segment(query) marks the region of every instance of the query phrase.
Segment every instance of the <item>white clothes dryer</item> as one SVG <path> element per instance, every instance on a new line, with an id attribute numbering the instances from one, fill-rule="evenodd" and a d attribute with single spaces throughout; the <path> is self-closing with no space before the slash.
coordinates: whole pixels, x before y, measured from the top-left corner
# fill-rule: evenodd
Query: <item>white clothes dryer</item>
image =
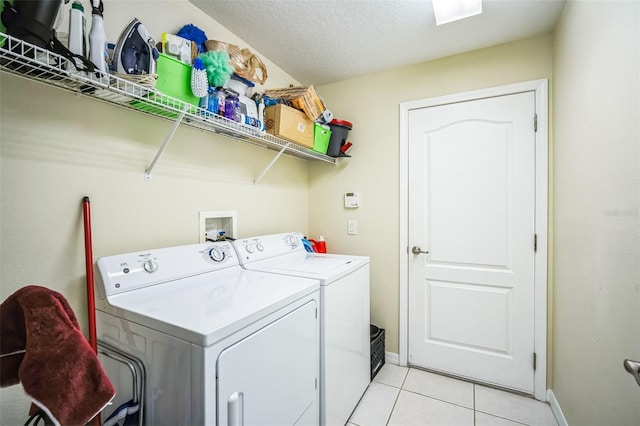
<path id="1" fill-rule="evenodd" d="M 319 421 L 319 280 L 280 276 L 242 269 L 230 242 L 217 242 L 143 251 L 100 258 L 98 262 L 97 327 L 99 340 L 141 361 L 146 371 L 144 418 L 147 425 L 317 425 Z M 120 383 L 121 372 L 107 372 L 118 389 L 130 389 L 130 384 Z"/>
<path id="2" fill-rule="evenodd" d="M 267 272 L 284 276 L 294 276 L 303 279 L 315 279 L 320 281 L 320 425 L 345 425 L 370 382 L 370 295 L 369 257 L 361 256 L 310 253 L 306 252 L 299 233 L 284 233 L 241 239 L 233 242 L 242 266 L 249 270 Z"/>

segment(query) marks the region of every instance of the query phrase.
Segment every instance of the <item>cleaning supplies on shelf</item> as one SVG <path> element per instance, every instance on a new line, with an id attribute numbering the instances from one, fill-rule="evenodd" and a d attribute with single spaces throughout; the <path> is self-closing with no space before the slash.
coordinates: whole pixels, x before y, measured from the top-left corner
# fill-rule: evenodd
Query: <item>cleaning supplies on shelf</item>
<path id="1" fill-rule="evenodd" d="M 180 29 L 176 35 L 189 40 L 193 41 L 196 45 L 197 53 L 204 53 L 206 50 L 205 46 L 205 42 L 208 38 L 204 31 L 197 27 L 191 24 L 187 24 Z"/>
<path id="2" fill-rule="evenodd" d="M 207 93 L 208 94 L 200 98 L 200 102 L 199 107 L 207 111 L 208 112 L 204 116 L 209 117 L 214 114 L 218 114 L 219 110 L 218 103 L 219 99 L 218 98 L 218 91 L 212 87 L 208 87 Z"/>
<path id="3" fill-rule="evenodd" d="M 265 106 L 264 97 L 260 97 L 260 102 L 258 106 L 258 118 L 261 123 L 260 130 L 264 132 L 265 130 L 266 132 L 265 119 L 264 112 Z"/>
<path id="4" fill-rule="evenodd" d="M 107 73 L 106 56 L 106 38 L 103 15 L 104 6 L 102 0 L 92 0 L 92 22 L 89 37 L 90 54 L 89 58 L 102 73 Z"/>
<path id="5" fill-rule="evenodd" d="M 86 22 L 84 14 L 84 8 L 79 1 L 73 1 L 69 14 L 68 48 L 72 53 L 86 58 L 86 38 L 85 36 Z M 75 58 L 76 68 L 81 66 L 79 59 Z"/>
<path id="6" fill-rule="evenodd" d="M 234 69 L 229 63 L 229 54 L 226 52 L 215 52 L 209 51 L 199 55 L 203 62 L 208 76 L 209 85 L 213 87 L 222 87 L 228 82 Z"/>
<path id="7" fill-rule="evenodd" d="M 192 66 L 191 79 L 191 88 L 194 95 L 200 98 L 207 96 L 208 90 L 208 82 L 207 75 L 202 58 L 196 57 Z"/>
<path id="8" fill-rule="evenodd" d="M 227 119 L 239 122 L 241 118 L 240 115 L 240 109 L 238 96 L 234 94 L 230 93 L 226 95 L 225 102 L 224 115 Z"/>
<path id="9" fill-rule="evenodd" d="M 161 36 L 162 48 L 162 52 L 166 54 L 174 57 L 184 63 L 191 65 L 192 63 L 192 51 L 191 40 L 189 40 L 179 36 L 165 32 L 163 32 Z"/>

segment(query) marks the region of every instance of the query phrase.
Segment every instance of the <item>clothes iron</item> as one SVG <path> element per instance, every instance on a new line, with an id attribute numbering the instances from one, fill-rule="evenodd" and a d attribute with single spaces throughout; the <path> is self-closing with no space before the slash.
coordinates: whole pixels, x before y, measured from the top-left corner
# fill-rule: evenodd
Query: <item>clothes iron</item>
<path id="1" fill-rule="evenodd" d="M 155 42 L 143 24 L 135 17 L 124 29 L 121 34 L 114 49 L 113 61 L 112 65 L 117 73 L 130 74 L 156 74 L 156 62 L 159 56 L 159 52 L 155 46 Z"/>

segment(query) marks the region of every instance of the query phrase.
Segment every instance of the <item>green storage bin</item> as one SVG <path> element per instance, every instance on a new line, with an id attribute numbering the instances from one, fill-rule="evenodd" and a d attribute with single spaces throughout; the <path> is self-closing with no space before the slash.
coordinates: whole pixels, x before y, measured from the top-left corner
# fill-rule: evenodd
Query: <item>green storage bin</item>
<path id="1" fill-rule="evenodd" d="M 166 54 L 160 53 L 157 63 L 157 71 L 158 77 L 155 88 L 160 92 L 164 94 L 175 98 L 195 106 L 199 106 L 199 98 L 193 95 L 191 87 L 191 75 L 192 67 Z"/>
<path id="2" fill-rule="evenodd" d="M 160 53 L 157 62 L 156 70 L 158 77 L 155 85 L 155 89 L 162 94 L 169 96 L 194 106 L 193 108 L 189 108 L 187 112 L 195 112 L 199 104 L 199 98 L 193 94 L 191 87 L 191 75 L 192 67 L 166 54 Z M 132 106 L 138 109 L 173 118 L 177 117 L 177 114 L 163 109 L 147 102 L 137 100 L 130 102 Z M 152 98 L 156 101 L 169 105 L 159 96 L 154 98 L 152 94 L 148 97 Z"/>
<path id="3" fill-rule="evenodd" d="M 313 150 L 318 152 L 322 154 L 326 154 L 330 140 L 331 135 L 331 131 L 329 126 L 322 125 L 314 122 L 314 141 Z"/>

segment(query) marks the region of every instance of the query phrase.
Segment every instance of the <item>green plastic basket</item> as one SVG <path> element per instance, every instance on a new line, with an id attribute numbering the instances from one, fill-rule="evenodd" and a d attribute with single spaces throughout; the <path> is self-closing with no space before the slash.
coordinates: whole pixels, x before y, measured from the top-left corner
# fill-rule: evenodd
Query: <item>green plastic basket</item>
<path id="1" fill-rule="evenodd" d="M 331 131 L 328 126 L 324 126 L 314 122 L 314 141 L 313 150 L 318 152 L 322 154 L 326 154 L 330 140 L 331 135 Z"/>
<path id="2" fill-rule="evenodd" d="M 199 98 L 193 94 L 191 87 L 191 66 L 176 59 L 166 54 L 160 53 L 156 67 L 158 78 L 155 85 L 155 89 L 162 94 L 177 99 L 193 106 L 187 109 L 188 112 L 195 112 L 199 103 Z M 167 117 L 174 118 L 179 115 L 153 104 L 137 100 L 133 100 L 130 105 L 138 109 Z M 172 106 L 168 99 L 150 94 L 149 98 L 164 105 Z"/>

